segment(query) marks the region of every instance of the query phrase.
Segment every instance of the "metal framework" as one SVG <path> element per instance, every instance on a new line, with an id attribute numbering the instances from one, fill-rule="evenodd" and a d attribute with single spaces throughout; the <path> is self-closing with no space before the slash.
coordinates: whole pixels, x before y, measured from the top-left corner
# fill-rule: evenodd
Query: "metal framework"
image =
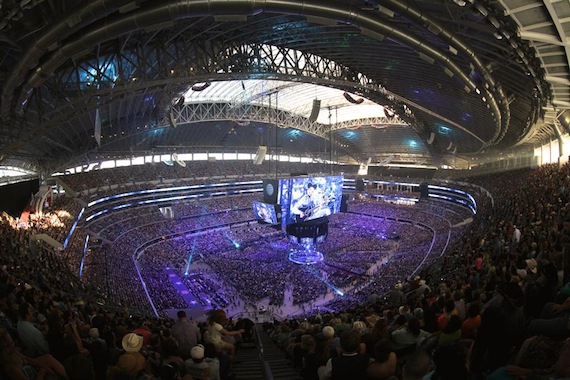
<path id="1" fill-rule="evenodd" d="M 299 129 L 321 137 L 332 131 L 364 125 L 405 124 L 425 140 L 432 133 L 437 137 L 429 149 L 442 155 L 451 143 L 462 153 L 479 152 L 495 145 L 501 147 L 538 140 L 553 132 L 547 107 L 570 108 L 569 46 L 566 26 L 570 4 L 567 0 L 509 0 L 489 1 L 423 0 L 408 2 L 393 0 L 332 0 L 267 1 L 235 0 L 230 2 L 173 0 L 162 1 L 94 0 L 85 2 L 85 8 L 70 0 L 33 1 L 1 9 L 0 30 L 5 34 L 0 63 L 2 101 L 0 107 L 0 161 L 30 163 L 40 166 L 70 160 L 96 149 L 93 137 L 95 109 L 99 110 L 106 138 L 137 136 L 145 124 L 154 128 L 168 126 L 171 111 L 179 123 L 196 121 L 193 115 L 268 122 Z M 212 99 L 209 105 L 196 105 L 190 110 L 175 104 L 185 90 L 196 83 L 223 80 L 243 80 L 256 78 L 306 82 L 342 89 L 393 108 L 402 120 L 374 119 L 322 125 L 294 115 L 246 104 L 233 104 L 231 112 Z M 451 133 L 439 133 L 440 126 L 449 129 Z"/>
<path id="2" fill-rule="evenodd" d="M 114 119 L 113 125 L 119 134 L 136 133 L 136 128 L 148 123 L 156 123 L 187 88 L 193 84 L 206 81 L 257 78 L 267 78 L 307 82 L 364 93 L 370 99 L 400 109 L 407 100 L 388 91 L 380 84 L 346 66 L 329 59 L 291 49 L 262 44 L 236 42 L 229 47 L 213 40 L 205 41 L 194 41 L 191 45 L 179 41 L 166 45 L 154 39 L 152 46 L 135 46 L 131 49 L 121 49 L 95 59 L 85 61 L 64 71 L 55 73 L 49 86 L 45 86 L 34 92 L 33 99 L 39 110 L 36 121 L 29 114 L 26 121 L 36 126 L 29 126 L 26 133 L 13 127 L 10 134 L 12 143 L 3 149 L 7 155 L 26 145 L 35 141 L 36 136 L 52 132 L 66 136 L 67 143 L 55 143 L 53 147 L 74 146 L 78 139 L 88 139 L 92 131 L 92 119 L 87 120 L 88 129 L 80 130 L 85 118 L 96 109 L 101 109 L 109 119 Z M 406 123 L 421 132 L 421 128 L 409 108 L 402 115 L 407 121 L 397 121 L 398 125 Z M 298 117 L 298 128 L 319 135 L 320 127 Z M 375 123 L 390 124 L 387 120 L 371 120 Z M 46 138 L 44 142 L 49 143 L 56 139 Z M 471 134 L 467 129 L 457 125 L 461 129 Z M 347 122 L 346 127 L 354 126 Z M 71 128 L 64 127 L 71 124 Z"/>
<path id="3" fill-rule="evenodd" d="M 402 126 L 409 126 L 406 122 L 397 116 L 391 117 L 376 117 L 351 120 L 337 123 L 325 124 L 310 121 L 309 119 L 283 110 L 254 105 L 246 106 L 234 107 L 227 103 L 194 103 L 172 108 L 172 115 L 177 125 L 205 122 L 226 120 L 245 121 L 254 121 L 274 124 L 281 128 L 292 128 L 301 130 L 319 137 L 327 139 L 330 132 L 345 129 L 349 129 L 366 125 L 387 126 L 395 125 Z M 170 115 L 162 118 L 156 126 L 158 128 L 173 127 L 171 122 Z"/>

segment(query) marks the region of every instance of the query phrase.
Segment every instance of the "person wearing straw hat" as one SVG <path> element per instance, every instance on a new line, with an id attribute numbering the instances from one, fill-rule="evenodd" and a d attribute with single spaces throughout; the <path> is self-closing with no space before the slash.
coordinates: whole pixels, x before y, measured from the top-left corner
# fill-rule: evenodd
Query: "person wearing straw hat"
<path id="1" fill-rule="evenodd" d="M 143 338 L 140 336 L 134 333 L 128 333 L 123 337 L 122 342 L 122 346 L 125 351 L 125 352 L 129 353 L 138 352 L 141 350 L 143 343 Z"/>

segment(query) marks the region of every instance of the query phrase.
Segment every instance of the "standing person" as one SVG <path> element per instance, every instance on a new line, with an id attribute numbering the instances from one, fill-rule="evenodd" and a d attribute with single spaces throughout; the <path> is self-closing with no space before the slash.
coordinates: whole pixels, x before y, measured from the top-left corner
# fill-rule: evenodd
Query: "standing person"
<path id="1" fill-rule="evenodd" d="M 191 351 L 201 340 L 201 334 L 199 329 L 196 324 L 188 320 L 186 313 L 182 310 L 177 312 L 178 321 L 171 329 L 171 335 L 178 343 L 181 356 L 185 361 L 190 358 Z"/>
<path id="2" fill-rule="evenodd" d="M 227 317 L 224 310 L 219 309 L 214 311 L 208 320 L 209 326 L 207 333 L 207 343 L 212 343 L 219 351 L 233 357 L 235 353 L 235 346 L 227 342 L 223 339 L 223 336 L 229 337 L 239 335 L 246 331 L 242 329 L 234 331 L 228 331 L 223 326 L 227 321 Z"/>
<path id="3" fill-rule="evenodd" d="M 519 228 L 515 225 L 514 224 L 514 228 L 512 236 L 512 241 L 516 247 L 520 241 L 521 239 L 521 232 Z"/>

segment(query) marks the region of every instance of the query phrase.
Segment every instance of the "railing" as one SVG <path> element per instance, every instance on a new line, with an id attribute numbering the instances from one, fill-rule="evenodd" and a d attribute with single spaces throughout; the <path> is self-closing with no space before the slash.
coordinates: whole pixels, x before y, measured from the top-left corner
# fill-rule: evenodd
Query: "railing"
<path id="1" fill-rule="evenodd" d="M 258 351 L 259 356 L 259 360 L 262 370 L 264 380 L 274 380 L 269 364 L 265 359 L 263 345 L 260 338 L 258 329 L 260 328 L 258 324 L 254 324 L 254 330 L 255 334 L 254 335 Z"/>

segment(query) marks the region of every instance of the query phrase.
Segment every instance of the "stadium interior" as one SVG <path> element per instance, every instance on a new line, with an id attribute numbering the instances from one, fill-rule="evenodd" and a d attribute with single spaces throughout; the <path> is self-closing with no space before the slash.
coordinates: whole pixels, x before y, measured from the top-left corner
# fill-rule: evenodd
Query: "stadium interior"
<path id="1" fill-rule="evenodd" d="M 315 380 L 359 379 L 395 380 L 570 379 L 570 1 L 555 0 L 3 0 L 0 9 L 0 379 Z"/>

